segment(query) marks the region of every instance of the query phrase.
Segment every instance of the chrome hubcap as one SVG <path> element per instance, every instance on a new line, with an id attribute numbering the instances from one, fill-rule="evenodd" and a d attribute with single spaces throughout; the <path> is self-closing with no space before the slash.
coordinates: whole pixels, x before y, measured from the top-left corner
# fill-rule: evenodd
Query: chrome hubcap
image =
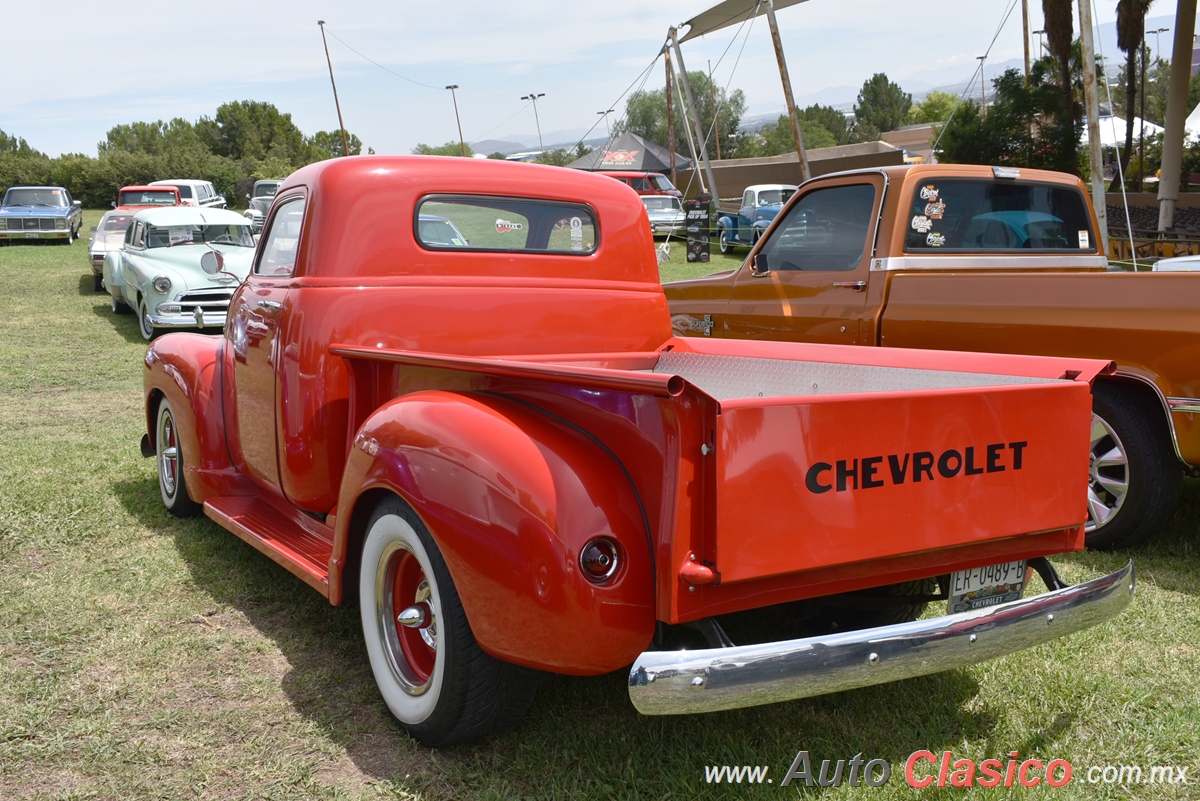
<path id="1" fill-rule="evenodd" d="M 419 696 L 427 692 L 436 667 L 438 644 L 437 601 L 416 555 L 401 543 L 393 543 L 382 556 L 376 580 L 376 598 L 379 624 L 390 669 L 401 688 L 410 695 Z"/>
<path id="2" fill-rule="evenodd" d="M 1093 414 L 1091 434 L 1088 500 L 1088 519 L 1085 530 L 1093 531 L 1107 524 L 1123 505 L 1128 490 L 1129 470 L 1128 458 L 1123 444 L 1110 425 L 1100 417 Z"/>
<path id="3" fill-rule="evenodd" d="M 164 491 L 167 495 L 173 497 L 176 491 L 179 464 L 178 450 L 172 418 L 168 412 L 161 415 L 158 436 L 159 450 L 159 473 Z"/>

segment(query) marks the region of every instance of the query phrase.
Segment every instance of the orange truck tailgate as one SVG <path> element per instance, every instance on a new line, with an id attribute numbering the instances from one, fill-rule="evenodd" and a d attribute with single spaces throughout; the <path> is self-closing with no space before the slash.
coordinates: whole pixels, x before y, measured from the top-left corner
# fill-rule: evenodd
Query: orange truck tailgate
<path id="1" fill-rule="evenodd" d="M 673 372 L 720 403 L 715 428 L 715 566 L 721 584 L 947 549 L 1049 531 L 1076 529 L 1085 522 L 1091 415 L 1090 379 L 1107 366 L 1100 361 L 1046 366 L 1047 360 L 1032 360 L 1024 375 L 985 372 L 995 364 L 1011 373 L 1022 367 L 1010 357 L 998 364 L 975 355 L 980 372 L 933 368 L 942 354 L 917 351 L 908 366 L 835 363 L 756 356 L 672 351 L 663 354 L 655 372 Z M 706 342 L 699 348 L 729 350 Z"/>

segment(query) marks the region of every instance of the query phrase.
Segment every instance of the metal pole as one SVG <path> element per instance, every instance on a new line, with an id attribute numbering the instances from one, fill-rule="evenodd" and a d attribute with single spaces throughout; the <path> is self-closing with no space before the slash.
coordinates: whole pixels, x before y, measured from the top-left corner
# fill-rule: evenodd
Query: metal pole
<path id="1" fill-rule="evenodd" d="M 981 89 L 982 115 L 985 119 L 987 114 L 986 97 L 986 84 L 984 70 L 986 56 L 980 56 L 976 59 L 981 61 L 980 71 L 981 79 Z"/>
<path id="2" fill-rule="evenodd" d="M 1174 215 L 1180 187 L 1185 121 L 1189 111 L 1187 104 L 1188 85 L 1190 78 L 1197 0 L 1178 0 L 1175 24 L 1173 48 L 1163 144 L 1163 155 L 1158 196 L 1160 207 L 1158 230 L 1162 232 L 1174 226 Z"/>
<path id="3" fill-rule="evenodd" d="M 710 96 L 713 113 L 713 126 L 717 161 L 722 159 L 720 148 L 719 131 L 719 121 L 717 113 L 717 106 L 715 100 L 715 89 L 713 83 L 712 74 L 711 59 L 708 62 L 708 75 L 710 86 Z"/>
<path id="4" fill-rule="evenodd" d="M 334 78 L 331 61 L 328 49 L 324 28 L 325 20 L 318 20 L 318 24 L 321 29 L 321 32 L 331 80 L 335 102 L 344 149 L 343 156 L 349 156 L 350 154 L 347 135 L 343 121 Z"/>
<path id="5" fill-rule="evenodd" d="M 1091 0 L 1079 0 L 1078 6 L 1081 32 L 1080 40 L 1083 57 L 1083 80 L 1089 139 L 1090 167 L 1093 201 L 1101 235 L 1101 254 L 1108 255 L 1108 235 L 1099 120 L 1099 102 L 1093 39 L 1094 35 Z"/>
<path id="6" fill-rule="evenodd" d="M 1022 33 L 1024 57 L 1024 68 L 1025 84 L 1028 89 L 1030 79 L 1030 68 L 1029 15 L 1028 0 L 1022 0 Z"/>
<path id="7" fill-rule="evenodd" d="M 540 120 L 538 117 L 536 102 L 537 98 L 544 97 L 546 93 L 538 93 L 536 94 L 531 92 L 529 95 L 520 97 L 523 100 L 532 100 L 539 138 L 539 147 L 543 154 L 545 150 L 540 129 Z"/>
<path id="8" fill-rule="evenodd" d="M 708 185 L 707 191 L 712 195 L 714 202 L 718 200 L 717 186 L 707 152 L 705 138 L 699 121 L 695 98 L 676 36 L 675 28 L 671 27 L 670 32 L 672 44 L 679 67 L 680 76 L 687 98 L 688 112 L 694 127 L 698 146 L 704 170 L 706 174 Z"/>
<path id="9" fill-rule="evenodd" d="M 598 111 L 597 114 L 603 117 L 606 124 L 606 128 L 607 134 L 609 139 L 611 139 L 611 127 L 608 120 L 607 116 L 615 110 L 613 109 L 609 109 L 605 111 Z"/>
<path id="10" fill-rule="evenodd" d="M 696 148 L 691 126 L 685 123 L 684 129 L 685 136 L 692 159 L 692 168 L 700 186 L 700 194 L 708 193 L 703 171 L 703 166 Z M 675 97 L 679 101 L 681 108 L 687 109 L 687 104 L 683 96 L 682 82 L 677 80 L 674 84 L 675 90 Z"/>
<path id="11" fill-rule="evenodd" d="M 673 108 L 674 104 L 673 91 L 673 78 L 670 51 L 670 47 L 664 47 L 666 75 L 665 82 L 665 96 L 667 107 L 667 117 L 668 137 L 670 156 L 670 177 L 672 184 L 677 184 L 675 137 Z"/>
<path id="12" fill-rule="evenodd" d="M 1145 32 L 1143 36 L 1140 55 L 1141 59 L 1141 91 L 1139 145 L 1139 163 L 1138 192 L 1143 191 L 1144 175 L 1144 158 L 1145 152 L 1144 147 L 1145 125 L 1146 79 L 1146 62 L 1147 48 L 1145 42 Z"/>
<path id="13" fill-rule="evenodd" d="M 460 139 L 461 151 L 464 158 L 467 156 L 466 152 L 465 141 L 462 134 L 461 123 L 457 107 L 455 90 L 460 87 L 457 85 L 448 85 L 445 88 L 451 91 L 453 100 Z"/>
<path id="14" fill-rule="evenodd" d="M 767 16 L 772 39 L 776 54 L 786 102 L 791 120 L 801 174 L 801 182 L 809 180 L 812 176 L 791 85 L 777 24 L 772 0 L 766 0 Z"/>
<path id="15" fill-rule="evenodd" d="M 1038 30 L 1031 32 L 1035 35 L 1039 35 L 1039 60 L 1045 57 L 1045 39 L 1043 38 L 1046 33 L 1046 30 Z"/>

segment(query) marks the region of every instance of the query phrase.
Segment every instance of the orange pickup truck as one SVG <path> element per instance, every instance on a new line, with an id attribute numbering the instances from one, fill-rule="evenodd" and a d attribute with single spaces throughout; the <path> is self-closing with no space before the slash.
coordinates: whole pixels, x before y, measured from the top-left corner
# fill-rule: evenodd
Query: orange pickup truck
<path id="1" fill-rule="evenodd" d="M 1169 519 L 1177 503 L 1184 471 L 1195 472 L 1200 457 L 1200 277 L 1185 273 L 1131 273 L 1110 269 L 1100 248 L 1096 218 L 1081 181 L 1072 176 L 1043 171 L 964 165 L 925 165 L 847 172 L 815 179 L 802 185 L 739 269 L 665 285 L 676 335 L 760 339 L 1093 358 L 1116 361 L 1117 372 L 1094 382 L 1087 543 L 1094 548 L 1125 547 L 1148 538 Z"/>

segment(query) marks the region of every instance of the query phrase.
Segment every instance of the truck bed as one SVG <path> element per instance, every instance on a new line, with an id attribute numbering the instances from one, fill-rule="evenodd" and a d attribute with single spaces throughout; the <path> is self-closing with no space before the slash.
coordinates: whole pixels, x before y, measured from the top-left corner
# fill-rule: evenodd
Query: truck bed
<path id="1" fill-rule="evenodd" d="M 907 574 L 917 562 L 926 576 L 993 559 L 1024 558 L 1081 547 L 1087 484 L 1091 377 L 1111 367 L 1104 362 L 932 352 L 853 349 L 815 345 L 721 340 L 673 339 L 654 352 L 474 358 L 344 346 L 332 349 L 356 366 L 352 386 L 370 387 L 369 396 L 350 404 L 365 411 L 396 395 L 405 367 L 443 374 L 433 385 L 533 399 L 586 429 L 590 424 L 578 403 L 585 398 L 601 406 L 634 406 L 613 399 L 645 394 L 658 398 L 659 424 L 637 424 L 661 438 L 642 451 L 665 453 L 662 467 L 645 471 L 660 481 L 678 481 L 654 532 L 660 599 L 672 599 L 661 611 L 671 621 L 738 607 L 757 592 L 810 597 L 868 580 Z M 572 401 L 556 407 L 547 398 L 547 387 L 566 385 Z M 603 444 L 628 464 L 632 446 L 614 437 Z M 710 579 L 689 573 L 691 563 L 711 569 Z M 642 486 L 643 497 L 654 497 L 651 486 Z"/>

